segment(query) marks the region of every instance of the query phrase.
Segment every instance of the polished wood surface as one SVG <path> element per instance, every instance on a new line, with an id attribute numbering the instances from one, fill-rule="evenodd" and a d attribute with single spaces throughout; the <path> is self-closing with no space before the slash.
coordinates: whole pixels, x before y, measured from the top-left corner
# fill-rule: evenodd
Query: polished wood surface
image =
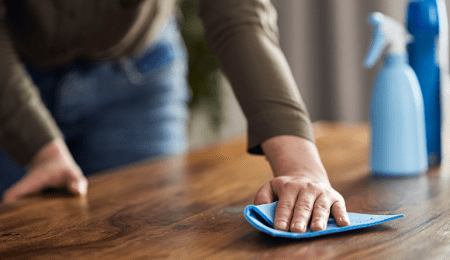
<path id="1" fill-rule="evenodd" d="M 293 240 L 274 238 L 258 231 L 247 223 L 243 215 L 243 207 L 252 203 L 254 195 L 261 186 L 272 178 L 270 167 L 263 157 L 247 155 L 245 151 L 245 138 L 227 141 L 202 150 L 194 151 L 186 155 L 146 162 L 90 177 L 89 195 L 83 198 L 66 196 L 58 193 L 29 197 L 16 202 L 0 204 L 0 258 L 9 259 L 325 259 L 450 259 L 450 178 L 438 169 L 433 169 L 419 177 L 405 178 L 378 178 L 371 176 L 367 163 L 369 130 L 365 124 L 319 122 L 315 124 L 317 145 L 333 185 L 345 197 L 348 210 L 352 212 L 379 214 L 403 214 L 407 217 L 369 228 L 305 240 Z"/>

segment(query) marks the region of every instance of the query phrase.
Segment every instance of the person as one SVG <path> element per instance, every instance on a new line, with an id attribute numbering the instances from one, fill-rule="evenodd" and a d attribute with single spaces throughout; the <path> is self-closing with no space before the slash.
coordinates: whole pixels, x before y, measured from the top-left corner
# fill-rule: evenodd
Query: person
<path id="1" fill-rule="evenodd" d="M 66 187 L 75 194 L 86 194 L 88 183 L 83 173 L 88 174 L 151 157 L 176 153 L 185 151 L 188 93 L 186 84 L 185 54 L 174 19 L 177 0 L 89 0 L 65 1 L 1 0 L 0 9 L 0 103 L 0 143 L 7 154 L 28 172 L 4 193 L 4 200 L 9 201 L 48 187 Z M 274 178 L 260 188 L 255 197 L 255 205 L 278 201 L 274 228 L 295 232 L 305 232 L 309 222 L 312 231 L 324 230 L 331 213 L 339 226 L 350 225 L 343 197 L 331 186 L 315 145 L 311 122 L 287 62 L 278 44 L 277 15 L 269 0 L 198 0 L 199 11 L 209 43 L 229 81 L 248 121 L 248 153 L 265 155 L 273 170 Z M 14 170 L 7 160 L 1 160 L 2 177 L 13 175 Z"/>

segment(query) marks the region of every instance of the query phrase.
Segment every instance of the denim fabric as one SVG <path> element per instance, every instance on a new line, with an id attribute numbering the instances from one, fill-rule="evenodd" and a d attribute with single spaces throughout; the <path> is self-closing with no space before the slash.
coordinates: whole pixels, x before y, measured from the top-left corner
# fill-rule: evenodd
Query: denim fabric
<path id="1" fill-rule="evenodd" d="M 183 152 L 187 147 L 187 130 L 189 93 L 186 80 L 187 68 L 187 55 L 175 20 L 171 20 L 163 29 L 159 37 L 141 54 L 125 57 L 117 61 L 90 62 L 79 60 L 68 66 L 56 68 L 50 72 L 41 72 L 28 66 L 28 69 L 35 83 L 39 87 L 42 99 L 56 120 L 76 161 L 86 175 L 154 157 Z M 24 171 L 7 158 L 2 151 L 0 155 L 0 191 L 2 192 L 24 175 Z"/>

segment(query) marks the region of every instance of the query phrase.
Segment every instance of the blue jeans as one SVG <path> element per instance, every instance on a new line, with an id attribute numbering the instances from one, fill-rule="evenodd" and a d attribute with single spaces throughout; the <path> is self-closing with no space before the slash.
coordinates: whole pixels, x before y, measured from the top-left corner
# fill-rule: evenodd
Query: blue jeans
<path id="1" fill-rule="evenodd" d="M 56 68 L 49 72 L 41 72 L 37 69 L 27 66 L 29 73 L 41 92 L 41 97 L 55 119 L 75 160 L 86 175 L 154 157 L 183 152 L 187 147 L 187 131 L 189 91 L 187 85 L 187 55 L 175 19 L 166 24 L 158 38 L 141 54 L 125 57 L 117 61 L 88 62 L 79 60 L 67 66 Z M 2 149 L 0 156 L 0 192 L 2 192 L 22 177 L 26 173 L 7 157 Z"/>

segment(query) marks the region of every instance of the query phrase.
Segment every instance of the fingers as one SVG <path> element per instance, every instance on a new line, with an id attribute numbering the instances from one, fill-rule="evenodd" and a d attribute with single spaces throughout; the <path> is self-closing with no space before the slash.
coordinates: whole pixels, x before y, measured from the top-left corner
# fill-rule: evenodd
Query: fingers
<path id="1" fill-rule="evenodd" d="M 67 187 L 70 192 L 79 195 L 83 195 L 87 194 L 88 181 L 87 180 L 78 169 L 71 170 L 67 170 L 56 169 L 52 171 L 51 168 L 46 167 L 42 169 L 31 171 L 12 187 L 4 193 L 3 199 L 6 201 L 10 201 L 15 200 L 26 195 L 38 192 L 45 188 L 52 187 Z"/>
<path id="2" fill-rule="evenodd" d="M 326 229 L 328 221 L 330 214 L 331 202 L 330 197 L 325 194 L 321 194 L 316 200 L 314 204 L 310 227 L 311 231 L 318 231 Z"/>
<path id="3" fill-rule="evenodd" d="M 71 176 L 69 180 L 68 186 L 70 191 L 75 194 L 82 195 L 86 195 L 87 193 L 88 183 L 87 179 L 83 176 L 78 175 L 74 176 L 75 175 L 69 175 Z"/>
<path id="4" fill-rule="evenodd" d="M 307 229 L 308 223 L 311 217 L 315 196 L 309 196 L 305 194 L 299 194 L 299 197 L 295 206 L 292 220 L 291 222 L 290 231 L 300 233 L 305 233 Z"/>
<path id="5" fill-rule="evenodd" d="M 276 212 L 274 222 L 274 227 L 279 230 L 288 231 L 290 226 L 291 221 L 295 204 L 298 196 L 298 192 L 293 185 L 283 185 L 283 190 L 280 191 L 279 200 L 277 205 Z"/>
<path id="6" fill-rule="evenodd" d="M 331 208 L 331 212 L 338 226 L 346 226 L 350 225 L 350 221 L 346 210 L 345 203 L 342 201 L 338 201 L 334 203 Z"/>
<path id="7" fill-rule="evenodd" d="M 338 226 L 346 226 L 350 224 L 344 201 L 341 195 L 329 186 L 329 184 L 300 181 L 293 181 L 288 178 L 276 178 L 261 188 L 255 199 L 255 203 L 263 204 L 272 202 L 272 200 L 278 198 L 278 204 L 276 210 L 274 222 L 274 228 L 279 230 L 300 233 L 305 233 L 308 229 L 308 223 L 310 226 L 310 230 L 314 232 L 326 229 L 331 214 L 334 217 Z"/>
<path id="8" fill-rule="evenodd" d="M 339 196 L 329 192 L 321 193 L 316 199 L 306 195 L 299 195 L 296 205 L 291 223 L 290 231 L 293 232 L 302 233 L 306 232 L 308 222 L 310 222 L 310 230 L 314 232 L 315 231 L 326 230 L 330 214 L 330 210 L 338 226 L 348 226 L 350 223 L 343 199 Z"/>
<path id="9" fill-rule="evenodd" d="M 38 171 L 33 171 L 24 176 L 21 180 L 9 189 L 4 193 L 4 200 L 7 201 L 15 200 L 22 196 L 40 191 L 43 187 L 48 181 L 45 174 L 42 174 Z"/>
<path id="10" fill-rule="evenodd" d="M 254 204 L 257 205 L 266 204 L 274 202 L 274 196 L 272 188 L 270 184 L 271 183 L 265 183 L 267 184 L 263 185 L 257 193 L 254 200 Z"/>

